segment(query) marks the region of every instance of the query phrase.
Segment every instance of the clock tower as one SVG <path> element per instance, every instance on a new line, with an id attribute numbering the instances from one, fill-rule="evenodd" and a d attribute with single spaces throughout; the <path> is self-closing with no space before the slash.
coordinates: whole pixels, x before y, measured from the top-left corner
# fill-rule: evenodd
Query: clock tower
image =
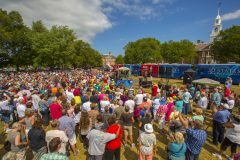
<path id="1" fill-rule="evenodd" d="M 220 13 L 220 3 L 218 9 L 218 14 L 215 20 L 212 30 L 210 37 L 210 43 L 214 42 L 217 37 L 222 29 L 222 21 L 220 15 L 219 11 Z"/>

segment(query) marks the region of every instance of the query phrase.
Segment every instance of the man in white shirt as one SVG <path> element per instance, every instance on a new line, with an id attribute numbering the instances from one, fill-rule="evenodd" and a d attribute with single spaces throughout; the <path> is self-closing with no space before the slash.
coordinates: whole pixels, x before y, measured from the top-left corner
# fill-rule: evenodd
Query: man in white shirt
<path id="1" fill-rule="evenodd" d="M 137 106 L 141 104 L 142 104 L 144 95 L 143 95 L 141 90 L 139 90 L 135 97 L 135 102 Z"/>
<path id="2" fill-rule="evenodd" d="M 18 118 L 21 119 L 25 117 L 26 104 L 25 106 L 24 101 L 24 100 L 25 99 L 21 98 L 19 99 L 19 103 L 18 103 L 16 108 L 17 110 Z"/>
<path id="3" fill-rule="evenodd" d="M 135 105 L 135 103 L 133 99 L 133 97 L 134 96 L 130 95 L 128 100 L 125 102 L 125 106 L 128 106 L 129 108 L 129 112 L 132 113 L 133 113 Z"/>
<path id="4" fill-rule="evenodd" d="M 108 97 L 105 96 L 104 98 L 105 99 L 100 102 L 101 112 L 103 113 L 104 112 L 104 108 L 107 106 L 110 106 L 110 101 L 109 103 Z"/>
<path id="5" fill-rule="evenodd" d="M 56 120 L 52 121 L 51 126 L 52 126 L 52 130 L 47 131 L 46 134 L 45 141 L 46 139 L 47 145 L 48 147 L 49 143 L 53 138 L 58 137 L 61 139 L 61 147 L 59 151 L 59 153 L 64 154 L 66 154 L 66 145 L 69 139 L 68 138 L 65 132 L 61 130 L 58 129 L 59 125 L 59 121 Z"/>
<path id="6" fill-rule="evenodd" d="M 70 103 L 71 103 L 71 101 L 74 97 L 74 95 L 69 87 L 67 91 L 66 89 L 67 102 Z"/>
<path id="7" fill-rule="evenodd" d="M 120 129 L 121 127 L 119 126 L 116 134 L 114 134 L 106 133 L 100 130 L 99 128 L 93 129 L 88 133 L 87 137 L 89 141 L 88 153 L 89 155 L 89 160 L 102 160 L 104 152 L 105 152 L 105 147 L 106 143 L 114 139 L 119 136 Z"/>
<path id="8" fill-rule="evenodd" d="M 91 103 L 89 97 L 87 95 L 86 100 L 86 102 L 84 104 L 83 102 L 82 111 L 84 110 L 89 111 L 91 110 L 90 104 L 91 106 Z"/>
<path id="9" fill-rule="evenodd" d="M 206 112 L 208 104 L 208 100 L 206 96 L 205 97 L 205 93 L 201 93 L 200 98 L 198 101 L 198 107 L 202 108 L 204 112 L 205 110 Z"/>

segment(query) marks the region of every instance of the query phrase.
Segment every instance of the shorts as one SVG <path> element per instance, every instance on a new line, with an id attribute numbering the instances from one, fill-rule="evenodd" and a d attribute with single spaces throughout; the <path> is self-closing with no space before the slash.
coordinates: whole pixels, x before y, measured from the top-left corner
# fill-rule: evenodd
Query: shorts
<path id="1" fill-rule="evenodd" d="M 71 145 L 75 145 L 77 142 L 76 138 L 76 134 L 74 133 L 72 137 L 73 138 L 69 138 L 69 142 Z"/>
<path id="2" fill-rule="evenodd" d="M 231 147 L 231 153 L 236 153 L 238 144 L 236 143 L 231 142 L 226 136 L 225 138 L 221 145 L 221 150 L 225 151 L 230 145 Z"/>
<path id="3" fill-rule="evenodd" d="M 124 134 L 126 136 L 132 136 L 133 134 L 132 130 L 132 126 L 123 126 Z"/>

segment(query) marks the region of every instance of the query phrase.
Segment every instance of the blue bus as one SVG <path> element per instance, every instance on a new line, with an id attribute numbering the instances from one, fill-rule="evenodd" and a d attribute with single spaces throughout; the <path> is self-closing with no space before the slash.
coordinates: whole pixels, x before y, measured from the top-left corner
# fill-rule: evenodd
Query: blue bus
<path id="1" fill-rule="evenodd" d="M 205 78 L 209 78 L 218 81 L 222 83 L 226 83 L 225 82 L 228 77 L 231 77 L 233 82 L 233 84 L 239 84 L 240 80 L 240 64 L 199 64 L 195 66 L 196 70 L 196 79 Z"/>
<path id="2" fill-rule="evenodd" d="M 131 74 L 136 76 L 140 76 L 141 74 L 141 72 L 140 67 L 141 69 L 141 64 L 124 64 L 124 67 L 130 68 L 131 70 Z"/>
<path id="3" fill-rule="evenodd" d="M 160 64 L 159 71 L 159 76 L 163 78 L 169 78 L 178 79 L 183 78 L 184 74 L 185 71 L 192 68 L 192 65 L 190 64 Z"/>

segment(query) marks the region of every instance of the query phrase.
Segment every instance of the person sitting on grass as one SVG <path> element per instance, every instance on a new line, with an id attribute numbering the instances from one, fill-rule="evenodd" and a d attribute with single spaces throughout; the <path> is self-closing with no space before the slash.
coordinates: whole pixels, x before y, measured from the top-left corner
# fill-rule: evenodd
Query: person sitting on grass
<path id="1" fill-rule="evenodd" d="M 196 108 L 195 110 L 195 114 L 192 118 L 192 120 L 198 120 L 204 122 L 203 111 L 201 108 Z"/>
<path id="2" fill-rule="evenodd" d="M 52 139 L 49 143 L 49 153 L 43 155 L 40 160 L 68 160 L 68 157 L 57 152 L 61 149 L 61 139 L 58 137 L 56 137 Z"/>

